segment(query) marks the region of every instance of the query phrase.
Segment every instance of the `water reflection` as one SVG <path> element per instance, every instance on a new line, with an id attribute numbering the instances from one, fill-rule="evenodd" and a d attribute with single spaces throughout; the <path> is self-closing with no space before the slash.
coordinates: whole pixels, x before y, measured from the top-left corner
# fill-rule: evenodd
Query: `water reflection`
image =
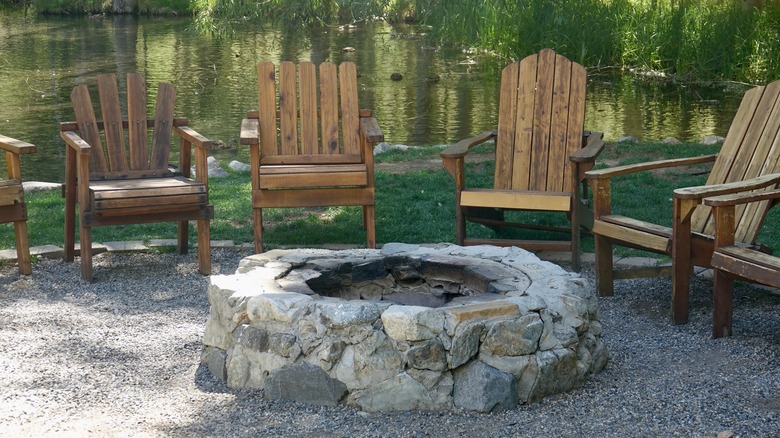
<path id="1" fill-rule="evenodd" d="M 25 17 L 15 12 L 0 12 L 0 132 L 37 144 L 40 152 L 23 160 L 24 179 L 62 181 L 64 146 L 58 136 L 57 123 L 74 119 L 68 95 L 76 83 L 93 84 L 98 73 L 116 73 L 122 90 L 126 72 L 142 71 L 149 81 L 150 107 L 159 81 L 173 82 L 177 90 L 177 113 L 190 118 L 192 126 L 205 135 L 233 146 L 237 141 L 240 121 L 246 111 L 256 107 L 256 63 L 261 60 L 354 61 L 358 65 L 361 107 L 374 109 L 388 142 L 415 145 L 445 144 L 487 130 L 495 125 L 500 69 L 505 61 L 480 58 L 449 48 L 436 50 L 426 45 L 413 28 L 373 24 L 354 29 L 329 28 L 309 31 L 298 29 L 246 28 L 229 41 L 211 38 L 194 31 L 190 19 L 120 17 L 96 19 L 86 18 Z M 641 84 L 627 78 L 611 78 L 590 74 L 585 128 L 604 132 L 609 140 L 626 134 L 651 140 L 673 135 L 683 140 L 695 140 L 710 134 L 725 135 L 740 98 L 717 90 L 692 90 L 680 87 Z M 220 160 L 247 159 L 247 150 L 234 149 L 217 153 Z M 390 80 L 391 73 L 401 73 L 403 80 Z"/>

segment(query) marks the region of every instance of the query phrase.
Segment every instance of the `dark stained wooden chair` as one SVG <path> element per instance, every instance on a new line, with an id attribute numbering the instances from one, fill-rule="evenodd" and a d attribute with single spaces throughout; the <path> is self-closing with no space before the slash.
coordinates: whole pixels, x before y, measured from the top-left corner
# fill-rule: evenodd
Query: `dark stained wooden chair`
<path id="1" fill-rule="evenodd" d="M 362 206 L 368 248 L 375 248 L 375 207 L 373 153 L 373 144 L 383 141 L 383 134 L 371 112 L 358 108 L 357 73 L 354 63 L 344 62 L 337 66 L 326 61 L 317 68 L 312 62 L 302 62 L 297 66 L 291 62 L 281 62 L 278 69 L 272 62 L 260 62 L 258 66 L 258 111 L 249 111 L 241 126 L 241 143 L 250 146 L 255 252 L 263 252 L 263 208 L 342 206 Z"/>
<path id="2" fill-rule="evenodd" d="M 746 93 L 736 114 L 720 152 L 714 155 L 650 162 L 589 171 L 587 175 L 593 190 L 595 217 L 593 231 L 595 243 L 598 295 L 609 296 L 613 294 L 614 280 L 641 276 L 672 275 L 672 319 L 675 324 L 688 322 L 690 277 L 694 266 L 710 267 L 714 249 L 713 224 L 710 207 L 702 204 L 704 198 L 760 188 L 744 184 L 746 180 L 780 171 L 780 80 L 765 86 L 755 87 Z M 615 177 L 632 173 L 709 162 L 714 163 L 705 186 L 675 189 L 673 196 L 672 229 L 612 213 L 610 181 Z M 613 248 L 615 244 L 667 255 L 672 258 L 672 266 L 654 269 L 616 270 L 613 264 Z M 759 228 L 771 205 L 765 202 L 738 209 L 736 241 L 739 245 L 761 249 L 756 243 Z M 770 181 L 767 186 L 777 184 Z"/>
<path id="3" fill-rule="evenodd" d="M 760 202 L 770 204 L 780 203 L 780 190 L 759 191 L 720 196 L 705 199 L 704 204 L 713 208 L 713 214 L 715 226 L 715 248 L 711 263 L 714 273 L 714 288 L 713 337 L 731 336 L 732 332 L 733 306 L 733 291 L 734 279 L 743 280 L 780 288 L 780 258 L 752 249 L 737 244 L 738 240 L 735 234 L 737 221 L 745 219 L 744 213 L 740 218 L 737 209 L 746 204 Z M 756 184 L 763 178 L 765 183 L 780 184 L 780 174 L 765 176 L 754 181 L 746 181 L 745 184 Z"/>
<path id="4" fill-rule="evenodd" d="M 504 67 L 502 74 L 497 129 L 471 138 L 460 141 L 441 153 L 444 166 L 455 180 L 456 200 L 456 242 L 461 245 L 490 244 L 504 246 L 514 245 L 531 250 L 571 251 L 573 270 L 580 270 L 580 226 L 589 226 L 592 219 L 584 203 L 587 186 L 583 184 L 584 172 L 592 168 L 596 158 L 603 148 L 602 134 L 584 131 L 586 84 L 586 70 L 580 65 L 571 61 L 548 48 Z M 465 158 L 471 148 L 494 139 L 496 151 L 496 162 L 493 189 L 466 188 Z M 507 227 L 533 228 L 567 232 L 571 238 L 567 241 L 537 240 L 478 239 L 466 237 L 466 220 L 496 229 Z M 570 228 L 546 228 L 504 220 L 504 212 L 514 210 L 564 212 L 570 219 Z"/>
<path id="5" fill-rule="evenodd" d="M 65 260 L 72 261 L 75 255 L 75 235 L 76 203 L 79 207 L 80 252 L 82 278 L 92 280 L 92 227 L 99 226 L 161 222 L 178 222 L 178 250 L 182 255 L 188 251 L 188 221 L 197 220 L 199 271 L 205 275 L 211 272 L 209 223 L 213 215 L 213 208 L 208 201 L 207 151 L 212 142 L 187 126 L 187 118 L 174 118 L 175 90 L 171 84 L 159 83 L 154 119 L 147 118 L 146 83 L 143 75 L 131 72 L 127 77 L 127 118 L 122 117 L 116 77 L 112 75 L 99 75 L 97 79 L 102 119 L 97 121 L 87 85 L 78 85 L 70 95 L 77 121 L 61 123 L 60 135 L 67 145 L 64 195 L 66 200 L 65 217 Z M 168 165 L 173 131 L 180 139 L 180 158 L 177 172 Z M 195 179 L 190 178 L 192 145 L 195 145 Z M 147 140 L 151 128 L 151 145 Z"/>
<path id="6" fill-rule="evenodd" d="M 13 223 L 17 256 L 18 269 L 21 274 L 31 275 L 31 265 L 27 226 L 27 211 L 22 184 L 20 155 L 36 152 L 36 146 L 8 137 L 0 135 L 0 149 L 5 151 L 7 170 L 7 179 L 0 178 L 0 223 Z"/>

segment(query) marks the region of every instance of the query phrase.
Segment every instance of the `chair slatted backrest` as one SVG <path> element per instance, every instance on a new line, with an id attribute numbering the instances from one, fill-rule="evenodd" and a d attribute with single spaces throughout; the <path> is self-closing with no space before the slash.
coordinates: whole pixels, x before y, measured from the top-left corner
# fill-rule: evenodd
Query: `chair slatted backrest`
<path id="1" fill-rule="evenodd" d="M 280 63 L 277 77 L 276 66 L 271 62 L 260 62 L 258 66 L 258 114 L 260 125 L 261 164 L 343 164 L 364 162 L 360 136 L 360 115 L 358 103 L 356 64 L 349 62 L 342 63 L 337 67 L 334 63 L 324 62 L 317 68 L 312 62 L 302 62 L 297 66 L 291 62 Z"/>
<path id="2" fill-rule="evenodd" d="M 175 90 L 171 84 L 160 83 L 158 90 L 153 129 L 151 149 L 149 152 L 146 87 L 144 75 L 130 72 L 127 77 L 127 119 L 123 119 L 120 104 L 116 75 L 99 75 L 97 80 L 102 122 L 97 120 L 88 88 L 84 85 L 76 86 L 70 95 L 81 137 L 92 146 L 90 160 L 91 178 L 95 179 L 112 176 L 125 175 L 132 171 L 168 172 L 172 130 L 174 122 Z M 101 138 L 101 125 L 103 129 L 103 138 Z"/>
<path id="3" fill-rule="evenodd" d="M 504 67 L 501 82 L 496 153 L 495 189 L 554 191 L 568 192 L 572 190 L 572 166 L 568 155 L 581 148 L 584 123 L 587 74 L 585 68 L 548 49 L 544 50 Z"/>
<path id="4" fill-rule="evenodd" d="M 707 181 L 707 185 L 736 182 L 768 174 L 780 172 L 780 79 L 766 86 L 755 87 L 747 92 L 743 98 Z M 736 210 L 736 228 L 735 241 L 754 244 L 764 219 L 770 207 L 770 203 L 766 201 L 739 206 Z M 699 204 L 692 219 L 692 230 L 712 235 L 715 231 L 710 208 Z"/>

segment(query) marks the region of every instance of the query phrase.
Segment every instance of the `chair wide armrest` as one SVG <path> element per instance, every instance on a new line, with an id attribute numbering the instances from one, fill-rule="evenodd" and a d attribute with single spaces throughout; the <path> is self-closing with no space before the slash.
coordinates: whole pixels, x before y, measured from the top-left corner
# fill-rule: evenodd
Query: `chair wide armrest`
<path id="1" fill-rule="evenodd" d="M 463 158 L 469 151 L 473 147 L 486 142 L 489 140 L 494 139 L 497 135 L 497 130 L 484 132 L 474 137 L 462 140 L 458 142 L 441 152 L 440 156 L 444 159 L 454 159 Z"/>
<path id="2" fill-rule="evenodd" d="M 770 200 L 780 200 L 780 190 L 770 190 L 772 191 L 740 193 L 709 197 L 704 199 L 703 203 L 708 206 L 715 207 L 732 206 L 740 204 Z"/>
<path id="3" fill-rule="evenodd" d="M 76 133 L 73 131 L 61 131 L 60 136 L 65 142 L 68 146 L 72 148 L 79 154 L 87 155 L 90 153 L 91 147 L 89 144 Z"/>
<path id="4" fill-rule="evenodd" d="M 18 155 L 23 154 L 33 153 L 37 151 L 37 149 L 35 145 L 8 137 L 0 135 L 0 148 L 7 151 Z"/>
<path id="5" fill-rule="evenodd" d="M 200 148 L 211 148 L 214 142 L 203 136 L 191 128 L 187 126 L 180 126 L 175 128 L 177 135 L 183 139 Z"/>
<path id="6" fill-rule="evenodd" d="M 360 117 L 360 125 L 365 137 L 370 143 L 375 144 L 384 141 L 384 135 L 375 117 Z M 243 124 L 242 126 L 242 134 L 243 132 Z"/>
<path id="7" fill-rule="evenodd" d="M 240 144 L 244 145 L 248 145 L 259 144 L 259 119 L 255 118 L 246 118 L 242 120 L 241 126 L 240 139 Z"/>
<path id="8" fill-rule="evenodd" d="M 604 147 L 603 137 L 603 133 L 597 132 L 593 132 L 585 135 L 585 146 L 582 148 L 570 154 L 570 160 L 579 163 L 585 163 L 594 162 L 599 154 L 601 153 Z"/>
<path id="9" fill-rule="evenodd" d="M 644 163 L 640 163 L 588 171 L 585 175 L 589 179 L 606 179 L 638 172 L 664 168 L 676 167 L 680 166 L 698 164 L 715 161 L 717 154 L 713 154 L 696 157 L 662 160 Z"/>
<path id="10" fill-rule="evenodd" d="M 692 199 L 696 200 L 724 195 L 728 195 L 773 186 L 780 184 L 780 173 L 775 174 L 771 174 L 736 182 L 704 186 L 689 187 L 674 190 L 674 198 L 679 199 Z"/>

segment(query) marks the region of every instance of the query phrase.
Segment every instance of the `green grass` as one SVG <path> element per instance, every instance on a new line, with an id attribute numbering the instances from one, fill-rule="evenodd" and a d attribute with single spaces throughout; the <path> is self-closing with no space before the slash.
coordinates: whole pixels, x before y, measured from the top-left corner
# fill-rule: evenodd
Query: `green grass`
<path id="1" fill-rule="evenodd" d="M 453 180 L 440 165 L 434 165 L 399 174 L 386 171 L 379 165 L 376 174 L 376 222 L 378 243 L 396 242 L 419 243 L 454 242 L 455 230 L 454 223 L 455 205 Z M 365 245 L 365 233 L 362 229 L 362 210 L 357 207 L 306 208 L 264 210 L 265 244 L 270 248 L 285 246 L 319 246 L 329 243 Z M 673 188 L 700 185 L 706 181 L 707 165 L 700 165 L 683 169 L 649 172 L 615 178 L 612 185 L 614 212 L 661 225 L 671 226 L 672 208 L 671 199 Z M 231 240 L 237 243 L 252 242 L 253 236 L 249 175 L 232 173 L 227 177 L 210 179 L 210 199 L 215 208 L 215 217 L 211 224 L 212 240 Z M 59 191 L 29 193 L 26 197 L 29 214 L 29 237 L 33 247 L 48 244 L 63 246 L 63 201 Z M 656 159 L 701 155 L 717 152 L 719 146 L 704 146 L 695 144 L 669 145 L 657 143 L 610 143 L 599 158 L 597 168 Z M 158 224 L 98 227 L 93 228 L 94 242 L 132 240 L 175 239 L 176 225 L 171 223 Z M 378 156 L 377 163 L 399 163 L 437 159 L 441 148 L 412 148 L 408 152 L 394 151 Z M 780 208 L 771 211 L 759 240 L 772 248 L 780 248 Z M 467 179 L 471 186 L 489 186 L 492 182 L 493 162 L 467 164 Z M 562 214 L 513 213 L 540 225 L 566 226 L 567 222 Z M 559 239 L 565 236 L 558 233 L 513 229 L 501 233 L 501 237 L 520 237 L 528 239 Z M 0 250 L 14 247 L 12 225 L 0 223 Z M 479 225 L 469 224 L 469 236 L 493 237 L 496 233 Z M 593 238 L 585 233 L 582 243 L 584 251 L 593 251 Z M 629 255 L 636 252 L 619 248 L 621 254 Z M 490 147 L 482 146 L 475 151 L 486 152 Z M 191 234 L 194 243 L 196 233 L 192 227 Z"/>

